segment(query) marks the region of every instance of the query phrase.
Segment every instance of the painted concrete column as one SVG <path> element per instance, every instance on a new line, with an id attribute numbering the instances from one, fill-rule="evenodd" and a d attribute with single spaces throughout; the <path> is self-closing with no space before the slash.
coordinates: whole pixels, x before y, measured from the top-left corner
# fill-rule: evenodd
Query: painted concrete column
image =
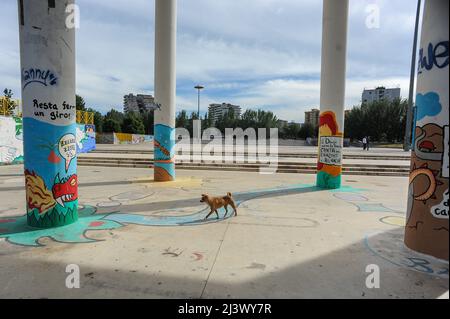
<path id="1" fill-rule="evenodd" d="M 319 138 L 318 144 L 319 148 L 317 180 L 317 186 L 322 188 L 331 189 L 339 188 L 341 183 L 344 118 L 345 81 L 346 69 L 347 34 L 348 22 L 348 0 L 323 0 L 323 25 L 322 48 L 321 88 L 320 99 Z"/>
<path id="2" fill-rule="evenodd" d="M 418 66 L 416 97 L 416 121 L 414 147 L 412 155 L 409 191 L 408 196 L 407 221 L 405 231 L 405 242 L 406 246 L 416 251 L 443 259 L 449 260 L 449 135 L 449 0 L 427 0 L 425 3 Z"/>
<path id="3" fill-rule="evenodd" d="M 176 0 L 155 0 L 155 7 L 155 91 L 155 100 L 161 106 L 160 109 L 155 111 L 154 124 L 154 180 L 162 182 L 175 180 L 175 117 L 176 85 L 176 39 L 177 17 L 177 5 Z"/>
<path id="4" fill-rule="evenodd" d="M 66 225 L 75 222 L 78 218 L 78 188 L 75 131 L 76 133 L 75 86 L 75 29 L 66 27 L 66 5 L 73 4 L 74 0 L 19 0 L 20 58 L 21 59 L 23 116 L 24 157 L 26 192 L 27 220 L 29 226 L 44 228 Z"/>

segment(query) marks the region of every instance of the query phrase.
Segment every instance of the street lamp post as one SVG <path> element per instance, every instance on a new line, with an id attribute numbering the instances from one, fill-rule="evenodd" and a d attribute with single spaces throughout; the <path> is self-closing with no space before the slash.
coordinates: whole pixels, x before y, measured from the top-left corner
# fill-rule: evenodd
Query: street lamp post
<path id="1" fill-rule="evenodd" d="M 418 34 L 421 4 L 421 0 L 418 0 L 417 6 L 415 26 L 413 45 L 412 57 L 410 79 L 410 83 L 408 103 L 407 113 L 405 134 L 404 141 L 404 145 L 403 147 L 404 151 L 409 151 L 411 148 L 411 137 L 413 122 L 413 108 L 414 90 L 416 66 L 416 56 L 417 48 Z"/>
<path id="2" fill-rule="evenodd" d="M 198 112 L 197 114 L 199 120 L 200 118 L 200 92 L 203 88 L 204 90 L 204 87 L 200 85 L 196 85 L 198 86 L 193 87 L 198 90 Z"/>

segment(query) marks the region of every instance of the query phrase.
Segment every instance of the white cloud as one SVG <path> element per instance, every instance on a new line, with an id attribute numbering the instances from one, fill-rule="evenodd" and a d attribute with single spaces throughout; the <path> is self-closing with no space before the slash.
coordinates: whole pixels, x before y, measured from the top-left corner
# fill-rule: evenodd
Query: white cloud
<path id="1" fill-rule="evenodd" d="M 197 96 L 193 86 L 199 82 L 207 87 L 202 94 L 202 110 L 211 102 L 230 102 L 253 108 L 260 106 L 272 110 L 281 118 L 303 121 L 305 109 L 319 106 L 319 92 L 322 2 L 314 0 L 179 0 L 178 5 L 178 41 L 177 45 L 178 107 L 196 111 L 197 105 Z M 77 92 L 85 98 L 87 104 L 105 112 L 112 107 L 121 109 L 123 96 L 128 93 L 153 93 L 154 33 L 154 1 L 142 0 L 118 0 L 100 1 L 78 0 L 81 11 L 81 27 L 77 32 Z M 404 0 L 350 0 L 347 87 L 346 107 L 359 103 L 363 87 L 386 86 L 401 86 L 403 97 L 407 95 L 416 2 Z M 14 1 L 3 1 L 0 13 L 0 29 L 7 32 L 0 32 L 0 86 L 12 88 L 16 96 L 20 95 L 20 69 L 18 36 L 17 5 Z M 368 4 L 378 4 L 380 8 L 380 29 L 368 29 L 364 24 L 367 14 L 364 10 Z"/>

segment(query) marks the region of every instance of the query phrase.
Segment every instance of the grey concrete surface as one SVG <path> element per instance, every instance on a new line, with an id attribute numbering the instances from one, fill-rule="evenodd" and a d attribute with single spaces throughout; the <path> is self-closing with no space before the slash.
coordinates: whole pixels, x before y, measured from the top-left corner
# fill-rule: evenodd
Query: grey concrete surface
<path id="1" fill-rule="evenodd" d="M 152 182 L 153 170 L 93 167 L 78 167 L 80 205 L 91 205 L 97 208 L 97 216 L 119 212 L 120 216 L 134 215 L 143 216 L 145 220 L 174 216 L 178 218 L 201 211 L 205 207 L 199 200 L 202 193 L 222 195 L 231 190 L 236 198 L 244 198 L 251 192 L 272 189 L 272 193 L 243 202 L 239 207 L 237 217 L 183 226 L 151 226 L 128 223 L 114 229 L 104 230 L 87 229 L 82 235 L 98 241 L 87 243 L 56 242 L 52 236 L 64 236 L 71 229 L 62 229 L 59 234 L 50 233 L 37 239 L 41 246 L 35 247 L 14 244 L 14 238 L 1 238 L 8 220 L 24 214 L 25 200 L 23 166 L 0 166 L 0 298 L 439 298 L 448 292 L 448 263 L 413 252 L 403 246 L 402 237 L 407 198 L 408 179 L 401 177 L 381 177 L 343 176 L 343 184 L 347 187 L 336 192 L 313 189 L 315 175 L 287 174 L 261 175 L 257 173 L 178 170 L 177 182 L 160 184 Z M 80 268 L 80 289 L 67 289 L 64 283 L 68 275 L 65 271 L 68 264 L 77 264 Z M 380 268 L 380 288 L 369 289 L 366 285 L 366 267 L 373 264 Z M 297 184 L 305 184 L 307 188 L 273 192 L 274 188 L 290 187 Z"/>

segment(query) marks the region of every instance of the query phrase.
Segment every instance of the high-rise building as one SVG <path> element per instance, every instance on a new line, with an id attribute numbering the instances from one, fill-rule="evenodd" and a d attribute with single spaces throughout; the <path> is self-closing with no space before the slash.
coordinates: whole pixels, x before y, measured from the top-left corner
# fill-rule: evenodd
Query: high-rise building
<path id="1" fill-rule="evenodd" d="M 305 119 L 304 123 L 306 124 L 310 124 L 315 127 L 319 125 L 319 121 L 320 111 L 319 109 L 313 109 L 310 111 L 306 111 L 305 114 Z"/>
<path id="2" fill-rule="evenodd" d="M 212 121 L 213 125 L 221 116 L 223 117 L 231 108 L 234 112 L 235 118 L 239 118 L 241 114 L 241 107 L 236 105 L 234 105 L 227 103 L 223 103 L 221 104 L 210 104 L 209 108 L 208 109 L 208 117 L 213 120 Z"/>
<path id="3" fill-rule="evenodd" d="M 154 110 L 158 107 L 155 104 L 154 96 L 150 95 L 139 94 L 135 95 L 130 93 L 130 94 L 124 96 L 124 101 L 123 105 L 125 113 L 130 112 L 141 112 Z"/>
<path id="4" fill-rule="evenodd" d="M 395 99 L 399 99 L 401 90 L 400 88 L 392 88 L 378 87 L 374 89 L 364 89 L 363 93 L 362 94 L 362 103 L 369 103 L 377 101 L 386 100 L 390 102 L 391 102 Z"/>

